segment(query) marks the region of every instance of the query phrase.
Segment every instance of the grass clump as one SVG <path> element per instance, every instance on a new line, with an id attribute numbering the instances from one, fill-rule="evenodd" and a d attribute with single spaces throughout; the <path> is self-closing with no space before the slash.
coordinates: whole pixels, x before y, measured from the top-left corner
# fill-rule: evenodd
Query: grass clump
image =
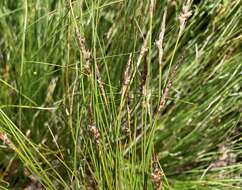
<path id="1" fill-rule="evenodd" d="M 242 97 L 241 91 L 242 81 L 241 72 L 242 4 L 241 0 L 228 1 L 192 0 L 183 1 L 175 0 L 158 1 L 152 0 L 148 1 L 70 0 L 30 0 L 26 1 L 12 0 L 2 0 L 0 4 L 0 140 L 0 187 L 4 189 L 154 189 L 213 189 L 239 189 L 242 184 L 241 175 L 242 171 L 241 158 L 241 113 Z"/>

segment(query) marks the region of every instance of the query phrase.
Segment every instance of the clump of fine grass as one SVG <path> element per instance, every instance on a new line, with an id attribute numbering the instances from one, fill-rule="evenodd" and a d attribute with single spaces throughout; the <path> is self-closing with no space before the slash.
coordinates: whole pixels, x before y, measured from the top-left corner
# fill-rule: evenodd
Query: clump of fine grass
<path id="1" fill-rule="evenodd" d="M 242 0 L 228 1 L 191 0 L 161 1 L 114 1 L 102 0 L 80 1 L 63 0 L 57 1 L 27 1 L 9 0 L 0 2 L 0 160 L 0 187 L 6 189 L 147 189 L 239 189 L 241 185 L 241 110 L 242 100 L 241 88 L 242 84 L 241 70 Z"/>

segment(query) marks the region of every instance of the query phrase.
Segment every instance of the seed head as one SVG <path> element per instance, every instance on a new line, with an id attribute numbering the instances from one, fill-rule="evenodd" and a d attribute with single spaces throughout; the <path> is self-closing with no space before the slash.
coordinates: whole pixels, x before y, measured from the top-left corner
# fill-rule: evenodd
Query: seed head
<path id="1" fill-rule="evenodd" d="M 101 143 L 100 142 L 100 134 L 98 129 L 94 123 L 93 125 L 89 125 L 89 127 L 90 131 L 94 138 L 97 144 Z"/>
<path id="2" fill-rule="evenodd" d="M 192 4 L 192 0 L 187 0 L 187 2 L 183 5 L 182 9 L 182 13 L 181 11 L 179 18 L 180 26 L 180 34 L 182 33 L 185 28 L 186 23 L 188 19 L 192 14 L 192 11 L 190 9 Z"/>
<path id="3" fill-rule="evenodd" d="M 9 147 L 9 148 L 14 149 L 15 149 L 15 146 L 14 145 L 5 133 L 1 133 L 0 131 L 0 140 L 4 142 L 3 143 Z"/>
<path id="4" fill-rule="evenodd" d="M 155 188 L 155 190 L 161 190 L 162 186 L 162 179 L 163 173 L 159 168 L 155 168 L 152 174 L 151 175 L 151 179 L 154 184 Z"/>
<path id="5" fill-rule="evenodd" d="M 162 186 L 162 176 L 164 175 L 162 170 L 159 167 L 159 163 L 158 156 L 155 154 L 153 157 L 152 161 L 153 163 L 152 162 L 153 166 L 153 171 L 151 175 L 151 179 L 154 184 L 155 188 L 155 190 L 161 190 Z"/>

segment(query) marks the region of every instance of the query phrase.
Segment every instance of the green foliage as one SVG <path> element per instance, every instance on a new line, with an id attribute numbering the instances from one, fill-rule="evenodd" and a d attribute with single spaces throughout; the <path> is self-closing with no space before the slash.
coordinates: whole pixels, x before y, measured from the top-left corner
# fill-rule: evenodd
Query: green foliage
<path id="1" fill-rule="evenodd" d="M 196 190 L 237 189 L 242 186 L 241 174 L 242 170 L 241 126 L 242 84 L 241 70 L 242 52 L 242 0 L 225 1 L 195 0 L 189 5 L 191 1 L 167 0 L 163 1 L 93 0 L 24 0 L 1 0 L 0 6 L 0 188 L 7 189 L 41 188 L 46 189 L 137 189 L 192 189 Z"/>

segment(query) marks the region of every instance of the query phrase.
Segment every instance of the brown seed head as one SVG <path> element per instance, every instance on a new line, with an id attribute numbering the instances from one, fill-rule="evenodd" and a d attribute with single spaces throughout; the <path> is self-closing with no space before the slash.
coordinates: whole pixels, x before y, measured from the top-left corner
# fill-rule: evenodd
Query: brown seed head
<path id="1" fill-rule="evenodd" d="M 152 174 L 151 175 L 151 179 L 154 184 L 155 188 L 155 190 L 161 190 L 162 186 L 162 179 L 163 173 L 159 168 L 155 168 Z"/>
<path id="2" fill-rule="evenodd" d="M 93 125 L 89 125 L 89 127 L 90 131 L 94 138 L 97 144 L 101 143 L 100 142 L 100 134 L 98 129 L 94 123 Z"/>

